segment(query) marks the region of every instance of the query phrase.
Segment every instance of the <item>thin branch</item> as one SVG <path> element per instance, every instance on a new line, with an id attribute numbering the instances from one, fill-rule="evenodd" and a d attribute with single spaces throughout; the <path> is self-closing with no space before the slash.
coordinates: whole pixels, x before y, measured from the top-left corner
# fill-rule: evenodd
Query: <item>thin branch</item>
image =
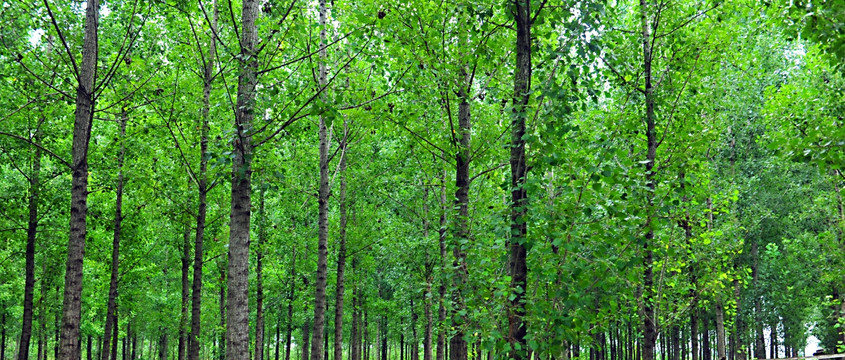
<path id="1" fill-rule="evenodd" d="M 45 152 L 49 155 L 57 160 L 71 170 L 73 168 L 70 163 L 54 153 L 40 144 L 36 143 L 33 141 L 24 137 L 14 134 L 0 131 L 0 135 L 3 135 L 14 138 L 27 143 L 40 149 Z"/>

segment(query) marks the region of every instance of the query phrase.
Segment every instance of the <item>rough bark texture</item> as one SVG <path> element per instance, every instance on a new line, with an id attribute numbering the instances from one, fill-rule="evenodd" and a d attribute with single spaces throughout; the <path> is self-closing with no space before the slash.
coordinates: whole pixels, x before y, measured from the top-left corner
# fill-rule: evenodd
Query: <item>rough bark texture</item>
<path id="1" fill-rule="evenodd" d="M 509 257 L 509 273 L 511 277 L 511 289 L 513 296 L 507 309 L 508 329 L 507 340 L 513 350 L 509 354 L 510 358 L 516 360 L 526 359 L 526 338 L 527 329 L 524 319 L 526 314 L 525 301 L 527 271 L 526 256 L 527 250 L 525 245 L 527 230 L 525 216 L 528 203 L 525 186 L 526 167 L 524 134 L 525 136 L 527 106 L 530 98 L 531 58 L 531 20 L 530 0 L 515 0 L 516 48 L 516 64 L 514 80 L 513 109 L 511 125 L 511 145 L 510 150 L 511 184 Z"/>
<path id="2" fill-rule="evenodd" d="M 87 229 L 86 225 L 88 188 L 88 154 L 94 106 L 94 84 L 98 54 L 99 0 L 89 0 L 87 4 L 82 59 L 79 69 L 78 86 L 76 90 L 76 105 L 72 145 L 72 173 L 69 240 L 65 274 L 65 281 L 60 339 L 58 355 L 59 360 L 76 360 L 80 355 L 79 333 L 81 310 L 82 275 L 85 244 Z"/>
<path id="3" fill-rule="evenodd" d="M 216 55 L 216 41 L 215 37 L 218 18 L 217 1 L 213 0 L 212 5 L 211 35 L 205 60 L 203 78 L 203 104 L 201 112 L 199 128 L 200 132 L 200 147 L 199 170 L 196 175 L 198 200 L 194 244 L 193 280 L 191 288 L 191 324 L 187 355 L 189 360 L 199 360 L 199 338 L 201 330 L 202 273 L 204 250 L 204 234 L 206 225 L 208 181 L 207 173 L 208 163 L 208 138 L 210 129 L 209 124 L 210 96 L 215 66 L 214 59 Z"/>
<path id="4" fill-rule="evenodd" d="M 30 342 L 32 335 L 33 301 L 34 285 L 35 280 L 34 275 L 35 262 L 34 260 L 36 239 L 38 223 L 38 207 L 39 185 L 41 162 L 41 151 L 38 147 L 34 147 L 31 162 L 31 167 L 29 177 L 29 186 L 27 240 L 25 252 L 25 279 L 22 327 L 17 360 L 25 360 L 29 358 Z M 37 143 L 40 132 L 36 128 L 36 132 L 33 137 Z"/>
<path id="5" fill-rule="evenodd" d="M 452 246 L 453 254 L 453 266 L 455 273 L 453 278 L 454 288 L 452 295 L 453 310 L 452 315 L 452 322 L 455 332 L 450 339 L 449 347 L 450 353 L 450 360 L 467 360 L 467 344 L 464 339 L 466 320 L 466 316 L 459 313 L 466 310 L 466 305 L 463 301 L 468 274 L 468 270 L 466 266 L 466 254 L 462 247 L 469 241 L 469 200 L 468 196 L 470 183 L 469 170 L 469 165 L 471 153 L 471 127 L 470 106 L 466 89 L 462 88 L 457 92 L 460 100 L 458 117 L 459 127 L 458 150 L 456 154 L 456 172 L 455 179 L 456 183 L 455 206 L 458 210 L 455 221 L 455 234 Z M 469 79 L 468 75 L 464 74 L 465 78 Z"/>
<path id="6" fill-rule="evenodd" d="M 190 226 L 186 225 L 183 235 L 181 266 L 181 279 L 182 289 L 181 296 L 182 305 L 181 310 L 180 325 L 178 335 L 177 360 L 184 360 L 186 355 L 186 350 L 188 339 L 188 330 L 190 302 L 190 266 L 191 262 L 190 253 L 191 246 L 190 241 Z"/>
<path id="7" fill-rule="evenodd" d="M 310 332 L 312 327 L 310 320 L 306 320 L 303 324 L 302 329 L 302 335 L 301 360 L 311 360 L 310 355 L 310 351 L 309 353 L 310 347 L 309 342 L 311 338 Z"/>
<path id="8" fill-rule="evenodd" d="M 646 185 L 648 189 L 646 196 L 647 207 L 646 211 L 645 236 L 643 244 L 643 280 L 641 302 L 641 312 L 643 341 L 642 360 L 655 360 L 655 345 L 657 337 L 657 329 L 655 319 L 655 294 L 653 280 L 653 245 L 655 235 L 651 225 L 654 214 L 654 196 L 656 185 L 654 178 L 654 168 L 658 143 L 656 135 L 654 89 L 652 83 L 652 49 L 649 23 L 647 19 L 649 11 L 649 5 L 647 0 L 640 0 L 644 75 L 645 83 L 645 114 L 647 145 L 647 150 L 645 168 Z"/>
<path id="9" fill-rule="evenodd" d="M 263 268 L 264 245 L 266 241 L 266 226 L 265 199 L 265 188 L 260 189 L 259 210 L 258 239 L 258 245 L 256 251 L 256 328 L 255 333 L 254 360 L 263 360 L 264 338 L 264 312 L 263 303 L 264 299 L 262 274 Z"/>
<path id="10" fill-rule="evenodd" d="M 446 172 L 444 168 L 444 172 L 441 174 L 440 197 L 440 208 L 441 213 L 439 221 L 439 240 L 441 277 L 438 291 L 439 295 L 437 347 L 436 352 L 436 360 L 445 360 L 445 332 L 446 310 L 445 306 L 447 289 L 445 276 L 447 269 L 447 246 L 446 242 L 447 216 L 446 179 Z M 446 154 L 441 154 L 444 158 Z"/>
<path id="11" fill-rule="evenodd" d="M 119 141 L 121 142 L 118 157 L 118 171 L 116 191 L 115 214 L 113 232 L 113 245 L 111 263 L 111 274 L 109 288 L 106 319 L 104 329 L 104 334 L 106 338 L 104 349 L 101 353 L 101 359 L 107 360 L 110 353 L 108 337 L 111 335 L 112 327 L 117 325 L 114 322 L 115 316 L 117 292 L 119 259 L 119 248 L 121 232 L 122 217 L 122 202 L 124 185 L 123 172 L 122 170 L 125 156 L 125 135 L 127 119 L 127 115 L 124 110 L 120 118 L 120 134 Z"/>
<path id="12" fill-rule="evenodd" d="M 343 306 L 345 289 L 344 286 L 344 274 L 346 262 L 347 218 L 347 188 L 346 167 L 348 124 L 344 117 L 343 125 L 344 131 L 340 146 L 340 153 L 341 155 L 339 167 L 340 177 L 340 191 L 339 204 L 340 208 L 339 231 L 339 244 L 337 266 L 337 278 L 335 308 L 334 335 L 334 350 L 335 360 L 342 360 L 343 349 L 342 345 L 343 333 Z"/>
<path id="13" fill-rule="evenodd" d="M 251 165 L 253 153 L 252 144 L 252 123 L 254 117 L 258 62 L 256 48 L 258 38 L 256 22 L 260 4 L 260 0 L 244 0 L 242 6 L 241 54 L 235 125 L 236 125 L 236 137 L 233 142 L 234 153 L 232 177 L 230 228 L 229 259 L 228 269 L 226 360 L 248 360 L 250 356 L 249 351 L 249 316 L 248 289 L 251 201 Z"/>
<path id="14" fill-rule="evenodd" d="M 314 316 L 314 324 L 312 336 L 310 360 L 323 360 L 323 341 L 325 322 L 327 263 L 328 217 L 329 182 L 328 177 L 328 140 L 326 120 L 322 114 L 319 118 L 319 162 L 320 180 L 318 194 L 318 258 L 315 289 Z M 327 12 L 325 0 L 319 0 L 319 22 L 320 30 L 319 69 L 318 80 L 320 88 L 324 87 L 326 83 L 326 24 Z"/>

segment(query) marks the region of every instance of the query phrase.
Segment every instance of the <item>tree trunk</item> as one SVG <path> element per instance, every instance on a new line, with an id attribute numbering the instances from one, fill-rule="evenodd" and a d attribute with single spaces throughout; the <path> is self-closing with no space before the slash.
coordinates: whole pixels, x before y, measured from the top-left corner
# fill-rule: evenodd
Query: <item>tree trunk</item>
<path id="1" fill-rule="evenodd" d="M 112 328 L 111 341 L 112 345 L 111 353 L 111 357 L 113 360 L 117 360 L 118 348 L 118 340 L 119 330 L 118 323 L 119 325 L 118 318 L 118 313 L 116 310 L 112 321 L 114 325 Z"/>
<path id="2" fill-rule="evenodd" d="M 258 245 L 256 251 L 256 323 L 254 353 L 253 360 L 263 360 L 264 338 L 264 312 L 263 303 L 264 299 L 262 274 L 263 270 L 263 264 L 264 248 L 266 241 L 266 230 L 265 193 L 265 185 L 263 182 L 259 194 L 259 213 L 258 236 Z"/>
<path id="3" fill-rule="evenodd" d="M 189 277 L 190 269 L 190 251 L 191 247 L 190 240 L 190 226 L 186 225 L 183 234 L 182 254 L 181 263 L 181 279 L 182 289 L 180 326 L 179 327 L 177 352 L 178 360 L 185 360 L 188 337 L 189 307 L 190 309 L 190 281 Z"/>
<path id="4" fill-rule="evenodd" d="M 294 248 L 292 252 L 292 263 L 290 273 L 290 287 L 288 297 L 287 318 L 285 348 L 285 360 L 290 360 L 292 334 L 293 312 L 295 294 L 295 290 L 296 266 L 296 249 Z"/>
<path id="5" fill-rule="evenodd" d="M 226 360 L 249 360 L 249 331 L 248 286 L 251 205 L 251 166 L 253 153 L 252 136 L 252 125 L 255 109 L 258 62 L 256 50 L 258 39 L 256 21 L 259 11 L 260 0 L 244 0 L 242 6 L 242 18 L 240 71 L 238 85 L 236 120 L 236 137 L 233 142 L 234 154 L 232 176 L 229 257 L 228 271 Z"/>
<path id="6" fill-rule="evenodd" d="M 412 337 L 410 345 L 409 354 L 410 360 L 419 360 L 418 347 L 417 321 L 418 317 L 414 304 L 413 297 L 411 300 L 411 327 Z"/>
<path id="7" fill-rule="evenodd" d="M 718 360 L 726 360 L 726 346 L 725 344 L 726 340 L 725 336 L 724 317 L 724 307 L 720 298 L 717 298 L 716 303 L 715 309 L 716 315 L 716 320 L 717 354 Z"/>
<path id="8" fill-rule="evenodd" d="M 127 117 L 125 108 L 120 115 L 120 134 L 119 138 L 120 144 L 120 149 L 118 155 L 118 171 L 116 192 L 115 212 L 113 234 L 113 245 L 111 263 L 111 274 L 108 294 L 106 319 L 104 329 L 104 334 L 106 338 L 111 334 L 112 327 L 117 325 L 113 322 L 116 305 L 119 259 L 119 248 L 121 232 L 122 217 L 122 204 L 124 184 L 123 174 L 122 170 L 125 156 L 125 137 Z M 101 360 L 108 360 L 109 350 L 108 338 L 105 345 L 105 350 L 101 354 Z"/>
<path id="9" fill-rule="evenodd" d="M 655 104 L 652 81 L 652 48 L 649 23 L 647 19 L 649 12 L 648 0 L 640 0 L 641 21 L 645 90 L 645 115 L 647 146 L 645 169 L 646 185 L 646 221 L 645 225 L 646 231 L 643 246 L 643 289 L 641 297 L 642 308 L 641 312 L 643 339 L 642 360 L 655 360 L 655 344 L 657 336 L 657 328 L 655 320 L 655 294 L 653 280 L 653 245 L 655 235 L 651 225 L 653 219 L 654 199 L 656 184 L 654 177 L 654 168 L 658 144 L 657 139 L 655 119 Z"/>
<path id="10" fill-rule="evenodd" d="M 303 341 L 301 349 L 302 353 L 302 360 L 311 360 L 309 352 L 310 348 L 309 343 L 311 336 L 310 332 L 312 326 L 310 321 L 306 320 L 303 324 L 302 331 L 302 341 Z"/>
<path id="11" fill-rule="evenodd" d="M 318 195 L 318 259 L 316 276 L 314 310 L 314 325 L 311 344 L 311 360 L 323 360 L 323 341 L 325 321 L 326 293 L 327 263 L 328 217 L 329 184 L 328 173 L 328 139 L 326 120 L 324 116 L 319 115 L 319 167 L 320 175 Z M 326 48 L 326 27 L 327 9 L 325 0 L 319 0 L 319 24 L 320 28 L 319 71 L 318 85 L 322 89 L 326 84 L 326 63 L 327 59 Z"/>
<path id="12" fill-rule="evenodd" d="M 512 293 L 509 306 L 507 308 L 508 330 L 507 340 L 513 350 L 509 354 L 510 358 L 516 360 L 526 360 L 526 341 L 527 327 L 524 320 L 526 314 L 525 302 L 527 271 L 526 259 L 527 253 L 526 243 L 527 228 L 526 217 L 528 201 L 525 184 L 527 169 L 525 154 L 525 136 L 527 106 L 530 99 L 530 80 L 532 71 L 531 36 L 531 28 L 532 22 L 530 0 L 515 0 L 516 52 L 516 58 L 511 129 L 510 163 L 511 171 L 510 238 L 508 242 L 509 250 L 509 273 L 511 277 L 511 289 Z"/>
<path id="13" fill-rule="evenodd" d="M 457 143 L 455 183 L 456 181 L 455 207 L 459 210 L 456 219 L 454 239 L 452 244 L 453 258 L 453 266 L 455 274 L 453 278 L 454 289 L 452 293 L 452 326 L 456 332 L 451 336 L 449 345 L 450 355 L 450 360 L 467 360 L 467 344 L 463 337 L 467 320 L 466 311 L 466 305 L 463 301 L 465 286 L 468 276 L 468 270 L 466 266 L 466 254 L 462 246 L 469 241 L 469 220 L 468 195 L 470 182 L 469 171 L 469 164 L 471 153 L 471 129 L 470 106 L 465 88 L 461 87 L 457 96 L 460 100 L 458 120 L 459 124 L 459 145 Z M 469 82 L 469 76 L 461 69 L 463 77 Z"/>
<path id="14" fill-rule="evenodd" d="M 25 360 L 29 359 L 30 344 L 32 333 L 32 328 L 34 288 L 35 246 L 38 223 L 38 211 L 39 179 L 41 164 L 41 151 L 39 147 L 34 147 L 31 162 L 31 167 L 29 177 L 29 193 L 27 239 L 25 254 L 25 279 L 23 313 L 23 320 L 18 352 L 18 360 Z M 35 142 L 39 142 L 40 133 L 37 128 L 33 137 Z"/>
<path id="15" fill-rule="evenodd" d="M 195 234 L 193 276 L 191 303 L 191 322 L 190 335 L 187 342 L 188 346 L 187 360 L 199 360 L 199 339 L 201 327 L 202 273 L 204 252 L 204 234 L 206 225 L 208 181 L 207 173 L 208 161 L 208 139 L 210 128 L 209 124 L 210 96 L 215 67 L 214 60 L 216 53 L 216 41 L 215 37 L 218 18 L 217 1 L 213 0 L 212 5 L 211 33 L 203 76 L 203 104 L 201 112 L 199 128 L 200 132 L 200 147 L 199 170 L 197 174 L 197 194 L 198 198 Z"/>
<path id="16" fill-rule="evenodd" d="M 167 360 L 168 352 L 167 354 L 168 348 L 168 341 L 167 332 L 165 328 L 160 336 L 159 345 L 159 350 L 160 360 Z"/>
<path id="17" fill-rule="evenodd" d="M 227 267 L 224 260 L 218 261 L 219 275 L 219 311 L 220 329 L 226 329 L 227 320 L 226 319 L 226 292 L 227 276 L 226 271 Z M 218 360 L 226 360 L 226 332 L 221 331 L 219 335 L 217 354 Z M 197 348 L 197 354 L 198 352 L 198 346 Z"/>
<path id="18" fill-rule="evenodd" d="M 358 289 L 358 285 L 356 282 L 353 287 L 352 302 L 353 311 L 352 312 L 351 337 L 350 344 L 350 351 L 349 360 L 361 360 L 361 315 L 361 309 Z M 353 274 L 357 274 L 358 258 L 354 257 L 352 261 L 352 270 Z"/>
<path id="19" fill-rule="evenodd" d="M 6 326 L 6 308 L 4 303 L 1 311 L 2 313 L 0 316 L 0 359 L 5 359 L 6 345 L 6 335 L 7 331 Z"/>
<path id="20" fill-rule="evenodd" d="M 91 132 L 91 126 L 95 104 L 94 87 L 97 63 L 98 45 L 99 0 L 89 0 L 87 4 L 82 56 L 78 74 L 78 86 L 76 90 L 76 105 L 72 145 L 72 174 L 69 241 L 68 242 L 61 328 L 58 359 L 63 360 L 74 360 L 80 355 L 79 332 L 81 313 L 82 271 L 87 229 L 86 225 L 88 188 L 88 150 Z"/>
<path id="21" fill-rule="evenodd" d="M 759 278 L 758 263 L 759 253 L 757 240 L 754 240 L 751 245 L 752 269 L 751 267 L 752 277 L 752 284 L 754 300 L 755 341 L 754 356 L 758 359 L 766 359 L 765 340 L 763 330 L 762 307 L 762 301 L 759 290 Z"/>
<path id="22" fill-rule="evenodd" d="M 343 127 L 343 134 L 340 145 L 340 162 L 339 166 L 340 178 L 340 190 L 339 207 L 340 205 L 339 244 L 337 266 L 337 275 L 335 307 L 334 336 L 334 348 L 335 360 L 342 360 L 343 349 L 342 346 L 342 331 L 344 292 L 345 294 L 344 281 L 344 274 L 346 262 L 347 220 L 347 188 L 346 167 L 348 124 L 344 116 Z"/>
<path id="23" fill-rule="evenodd" d="M 439 238 L 440 260 L 440 281 L 439 290 L 438 326 L 436 360 L 445 360 L 445 356 L 446 310 L 445 306 L 446 298 L 447 265 L 446 261 L 447 257 L 447 246 L 446 242 L 447 230 L 447 213 L 446 180 L 446 172 L 445 167 L 440 179 L 440 209 L 441 213 L 439 221 Z M 441 156 L 445 159 L 445 152 Z"/>
<path id="24" fill-rule="evenodd" d="M 736 304 L 734 327 L 735 340 L 734 341 L 737 345 L 734 350 L 735 352 L 733 355 L 734 359 L 745 359 L 745 354 L 740 343 L 741 341 L 741 335 L 744 331 L 744 325 L 742 321 L 741 312 L 741 301 L 740 297 L 741 293 L 741 287 L 738 279 L 733 279 L 734 291 L 734 296 L 737 306 Z M 738 262 L 735 262 L 734 266 L 736 271 L 738 266 Z"/>

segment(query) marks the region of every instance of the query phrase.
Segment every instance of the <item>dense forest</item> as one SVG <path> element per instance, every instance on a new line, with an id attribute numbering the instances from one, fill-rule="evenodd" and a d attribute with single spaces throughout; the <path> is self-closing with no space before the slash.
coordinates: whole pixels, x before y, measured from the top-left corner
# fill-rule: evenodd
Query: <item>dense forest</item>
<path id="1" fill-rule="evenodd" d="M 127 360 L 145 359 L 176 360 L 747 360 L 845 352 L 845 125 L 845 0 L 382 0 L 378 1 L 216 0 L 0 0 L 0 209 L 0 359 Z"/>

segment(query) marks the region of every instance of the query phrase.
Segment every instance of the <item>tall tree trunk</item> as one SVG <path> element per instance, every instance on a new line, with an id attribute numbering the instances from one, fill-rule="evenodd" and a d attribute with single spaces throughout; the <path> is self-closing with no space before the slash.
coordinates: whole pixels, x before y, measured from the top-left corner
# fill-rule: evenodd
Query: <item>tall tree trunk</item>
<path id="1" fill-rule="evenodd" d="M 181 281 L 182 285 L 181 300 L 182 301 L 180 323 L 178 335 L 178 343 L 177 352 L 178 360 L 185 360 L 188 337 L 189 310 L 190 308 L 190 266 L 191 262 L 190 253 L 191 247 L 190 240 L 190 233 L 191 227 L 186 224 L 183 234 L 182 254 L 181 263 Z"/>
<path id="2" fill-rule="evenodd" d="M 279 314 L 279 318 L 277 318 L 277 323 L 275 335 L 275 346 L 274 350 L 275 354 L 275 360 L 280 360 L 280 340 L 281 324 L 282 326 L 281 319 L 281 314 Z"/>
<path id="3" fill-rule="evenodd" d="M 263 360 L 264 338 L 264 312 L 263 303 L 264 299 L 262 274 L 263 270 L 263 264 L 264 248 L 266 241 L 266 229 L 265 196 L 265 186 L 263 182 L 259 193 L 259 213 L 258 236 L 258 245 L 256 251 L 256 323 L 254 353 L 253 360 Z"/>
<path id="4" fill-rule="evenodd" d="M 2 304 L 2 315 L 0 315 L 0 359 L 5 359 L 6 345 L 6 336 L 7 332 L 6 325 L 6 308 L 5 304 Z"/>
<path id="5" fill-rule="evenodd" d="M 511 277 L 512 295 L 507 309 L 508 329 L 508 341 L 512 350 L 508 356 L 515 360 L 525 360 L 527 352 L 526 339 L 527 328 L 524 319 L 526 314 L 525 305 L 527 270 L 526 258 L 527 254 L 526 240 L 527 228 L 526 216 L 528 202 L 525 181 L 527 170 L 525 151 L 526 112 L 530 97 L 530 83 L 532 70 L 531 37 L 531 28 L 532 22 L 530 0 L 515 0 L 516 55 L 511 133 L 510 162 L 511 172 L 510 233 L 509 245 L 509 273 Z"/>
<path id="6" fill-rule="evenodd" d="M 118 340 L 119 330 L 118 323 L 119 325 L 118 318 L 118 313 L 116 310 L 112 321 L 114 325 L 112 328 L 111 341 L 112 342 L 111 357 L 113 360 L 117 360 L 118 348 Z"/>
<path id="7" fill-rule="evenodd" d="M 37 360 L 46 360 L 47 331 L 46 326 L 47 298 L 48 294 L 47 285 L 48 281 L 47 270 L 47 262 L 43 260 L 41 265 L 42 269 L 40 283 L 39 317 L 39 335 L 37 355 Z"/>
<path id="8" fill-rule="evenodd" d="M 222 259 L 218 262 L 219 276 L 219 318 L 220 322 L 219 327 L 221 329 L 226 329 L 227 320 L 226 303 L 227 265 Z M 227 359 L 226 354 L 227 345 L 226 340 L 226 332 L 220 331 L 218 343 L 217 356 L 218 360 L 223 360 Z"/>
<path id="9" fill-rule="evenodd" d="M 717 298 L 716 303 L 715 310 L 716 320 L 717 354 L 718 360 L 726 360 L 726 339 L 725 335 L 724 314 L 724 307 L 721 298 Z"/>
<path id="10" fill-rule="evenodd" d="M 754 356 L 758 359 L 766 359 L 765 340 L 763 330 L 762 307 L 762 301 L 759 290 L 759 281 L 758 260 L 759 256 L 758 243 L 755 239 L 751 244 L 752 270 L 752 284 L 754 300 L 754 316 L 755 326 L 754 330 L 755 334 L 755 341 Z"/>
<path id="11" fill-rule="evenodd" d="M 35 263 L 34 259 L 35 251 L 35 246 L 38 223 L 38 208 L 39 182 L 41 163 L 41 151 L 39 147 L 34 147 L 31 162 L 31 167 L 29 177 L 29 193 L 27 239 L 25 254 L 25 279 L 23 313 L 23 320 L 18 352 L 18 360 L 25 360 L 29 359 L 30 342 L 32 334 L 33 302 L 34 282 L 35 282 L 34 273 Z M 40 132 L 37 128 L 33 137 L 35 142 L 39 142 Z"/>
<path id="12" fill-rule="evenodd" d="M 343 306 L 345 290 L 344 285 L 344 274 L 346 262 L 347 220 L 347 187 L 346 168 L 348 125 L 346 118 L 344 116 L 343 125 L 343 133 L 340 145 L 340 162 L 339 166 L 340 178 L 340 190 L 339 207 L 340 205 L 339 244 L 337 266 L 337 277 L 335 307 L 334 336 L 334 348 L 335 360 L 342 360 L 343 348 L 342 349 L 343 311 Z"/>
<path id="13" fill-rule="evenodd" d="M 118 156 L 118 171 L 116 191 L 115 214 L 113 232 L 113 244 L 111 263 L 111 272 L 107 305 L 107 311 L 104 329 L 104 334 L 107 339 L 110 336 L 112 327 L 117 325 L 113 322 L 116 305 L 119 259 L 119 248 L 121 232 L 122 217 L 122 204 L 124 184 L 123 171 L 122 172 L 125 154 L 125 135 L 127 120 L 127 114 L 124 108 L 120 117 L 120 134 L 119 138 L 120 144 L 120 148 Z M 101 360 L 108 360 L 109 350 L 109 342 L 106 340 L 105 349 L 101 354 Z"/>
<path id="14" fill-rule="evenodd" d="M 417 321 L 418 317 L 414 304 L 413 297 L 411 300 L 411 323 L 412 337 L 410 345 L 409 354 L 410 360 L 419 360 L 418 347 Z"/>
<path id="15" fill-rule="evenodd" d="M 710 320 L 708 317 L 703 323 L 702 336 L 703 334 L 702 343 L 702 357 L 701 355 L 702 360 L 712 360 L 712 353 L 710 335 Z"/>
<path id="16" fill-rule="evenodd" d="M 302 346 L 301 348 L 302 354 L 301 360 L 311 360 L 309 351 L 310 349 L 309 340 L 310 342 L 311 336 L 310 332 L 312 328 L 311 320 L 307 320 L 303 323 L 302 330 Z"/>
<path id="17" fill-rule="evenodd" d="M 690 304 L 690 331 L 691 353 L 691 360 L 699 360 L 698 353 L 699 349 L 698 336 L 698 326 L 699 320 L 698 316 L 697 281 L 696 262 L 694 259 L 690 259 L 687 267 L 687 271 L 691 286 L 688 293 Z M 686 243 L 688 251 L 692 251 L 693 239 L 692 225 L 690 221 L 689 206 L 689 200 L 686 194 L 686 184 L 685 171 L 681 170 L 679 174 L 679 180 L 682 196 L 682 200 L 686 208 L 684 217 L 681 221 L 681 227 L 684 231 Z"/>
<path id="18" fill-rule="evenodd" d="M 328 139 L 326 120 L 324 116 L 319 115 L 319 169 L 320 175 L 318 195 L 318 258 L 315 289 L 314 312 L 314 326 L 312 335 L 310 360 L 323 360 L 323 341 L 325 322 L 327 261 L 328 217 L 329 184 L 328 173 Z M 319 71 L 318 84 L 320 88 L 326 87 L 326 63 L 327 59 L 326 48 L 326 29 L 327 9 L 325 0 L 319 0 L 319 24 L 320 28 Z"/>
<path id="19" fill-rule="evenodd" d="M 361 360 L 361 316 L 360 295 L 358 289 L 359 285 L 355 282 L 353 287 L 352 302 L 353 306 L 351 330 L 350 351 L 349 360 Z M 358 262 L 358 258 L 353 256 L 352 265 L 352 270 L 353 274 L 357 274 Z"/>
<path id="20" fill-rule="evenodd" d="M 159 345 L 159 350 L 160 360 L 167 360 L 168 358 L 168 338 L 166 329 L 164 329 L 164 330 L 160 336 Z"/>
<path id="21" fill-rule="evenodd" d="M 641 305 L 641 314 L 643 338 L 642 360 L 655 360 L 655 344 L 657 336 L 657 328 L 655 320 L 655 294 L 653 280 L 653 245 L 655 235 L 651 225 L 653 219 L 654 199 L 656 184 L 654 177 L 654 168 L 658 143 L 657 139 L 655 119 L 655 104 L 652 81 L 652 49 L 649 22 L 647 19 L 649 12 L 648 0 L 640 0 L 640 16 L 642 31 L 643 62 L 645 85 L 645 115 L 647 146 L 645 169 L 646 185 L 647 189 L 646 196 L 647 206 L 646 210 L 645 237 L 643 244 L 643 279 Z"/>
<path id="22" fill-rule="evenodd" d="M 440 178 L 440 203 L 439 236 L 440 264 L 440 282 L 438 291 L 439 293 L 438 301 L 439 305 L 438 312 L 438 326 L 436 360 L 445 360 L 446 306 L 445 308 L 447 286 L 446 282 L 448 278 L 446 275 L 447 269 L 447 245 L 446 240 L 447 232 L 447 213 L 446 180 L 446 171 L 445 167 Z M 445 152 L 441 156 L 445 159 Z"/>
<path id="23" fill-rule="evenodd" d="M 463 86 L 457 91 L 457 96 L 460 100 L 458 117 L 459 127 L 459 144 L 457 144 L 455 181 L 456 183 L 455 206 L 458 210 L 455 223 L 455 235 L 452 243 L 454 275 L 453 279 L 454 289 L 452 293 L 452 325 L 455 330 L 450 339 L 449 347 L 450 353 L 450 360 L 467 360 L 467 344 L 464 338 L 467 319 L 466 314 L 466 305 L 463 301 L 466 284 L 468 277 L 468 270 L 466 266 L 466 253 L 462 246 L 469 241 L 469 218 L 468 195 L 470 182 L 469 171 L 469 165 L 471 153 L 471 127 L 470 106 L 467 91 Z M 465 71 L 461 70 L 465 83 L 469 83 L 469 76 Z"/>
<path id="24" fill-rule="evenodd" d="M 738 279 L 733 279 L 734 293 L 734 298 L 736 302 L 734 329 L 734 341 L 737 345 L 734 350 L 733 359 L 745 359 L 745 353 L 740 343 L 745 327 L 742 321 L 741 312 L 741 287 Z M 739 273 L 739 264 L 737 260 L 734 264 L 734 269 L 736 273 Z"/>
<path id="25" fill-rule="evenodd" d="M 94 87 L 98 55 L 99 0 L 88 0 L 87 3 L 82 58 L 78 73 L 78 86 L 76 90 L 76 105 L 72 145 L 70 226 L 66 265 L 62 317 L 58 359 L 63 360 L 77 359 L 80 353 L 79 332 L 81 313 L 83 262 L 87 229 L 86 225 L 88 188 L 88 150 L 91 132 L 91 126 L 95 104 Z"/>
<path id="26" fill-rule="evenodd" d="M 253 151 L 252 136 L 252 123 L 254 118 L 258 63 L 256 48 L 258 38 L 256 20 L 258 16 L 260 0 L 244 0 L 242 6 L 241 57 L 237 99 L 236 124 L 236 137 L 233 142 L 234 153 L 232 177 L 227 305 L 227 335 L 226 348 L 227 360 L 249 360 L 249 330 L 248 285 L 251 205 L 251 167 Z"/>
<path id="27" fill-rule="evenodd" d="M 290 287 L 288 295 L 287 320 L 285 347 L 285 360 L 290 360 L 291 348 L 293 316 L 293 310 L 296 285 L 295 287 L 296 269 L 296 249 L 294 248 L 291 255 L 292 257 L 292 261 L 290 273 Z"/>
<path id="28" fill-rule="evenodd" d="M 191 324 L 187 355 L 188 360 L 199 360 L 199 338 L 201 331 L 202 274 L 204 251 L 204 234 L 206 225 L 208 181 L 207 171 L 208 163 L 208 140 L 210 129 L 209 123 L 210 97 L 215 67 L 214 59 L 216 55 L 216 41 L 215 37 L 218 19 L 217 0 L 212 0 L 211 36 L 208 47 L 203 76 L 203 103 L 200 116 L 200 147 L 199 170 L 197 174 L 197 210 L 194 245 L 193 282 L 191 288 Z"/>

